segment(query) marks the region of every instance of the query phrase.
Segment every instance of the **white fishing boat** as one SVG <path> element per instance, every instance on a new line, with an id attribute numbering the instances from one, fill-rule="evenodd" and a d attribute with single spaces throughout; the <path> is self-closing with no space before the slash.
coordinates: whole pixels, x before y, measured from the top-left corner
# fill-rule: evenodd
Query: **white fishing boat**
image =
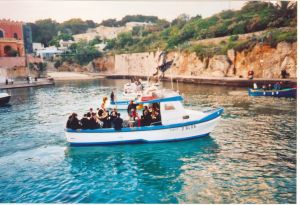
<path id="1" fill-rule="evenodd" d="M 161 125 L 155 125 L 139 127 L 127 127 L 117 131 L 113 128 L 87 129 L 84 130 L 80 129 L 76 130 L 68 129 L 65 130 L 65 135 L 67 140 L 71 146 L 98 145 L 123 144 L 130 143 L 147 143 L 162 142 L 186 140 L 206 136 L 211 132 L 217 124 L 223 111 L 223 108 L 218 108 L 203 112 L 204 111 L 186 110 L 182 103 L 183 98 L 180 96 L 173 96 L 171 97 L 165 97 L 147 101 L 148 104 L 153 103 L 157 103 L 159 106 L 161 117 Z"/>
<path id="2" fill-rule="evenodd" d="M 122 99 L 127 100 L 135 100 L 141 96 L 151 91 L 156 91 L 161 88 L 161 87 L 160 83 L 149 83 L 148 81 L 137 81 L 134 83 L 126 83 L 123 88 L 122 97 Z M 138 82 L 138 84 L 136 83 Z"/>
<path id="3" fill-rule="evenodd" d="M 145 89 L 144 92 L 140 93 L 135 93 L 136 97 L 131 99 L 115 101 L 108 101 L 106 107 L 109 109 L 117 108 L 119 110 L 126 110 L 131 101 L 135 102 L 134 103 L 134 104 L 139 105 L 139 104 L 148 105 L 149 103 L 148 101 L 154 100 L 156 99 L 168 97 L 173 97 L 178 96 L 180 95 L 176 92 L 172 90 L 164 89 L 158 89 L 158 87 L 156 86 L 152 86 Z"/>
<path id="4" fill-rule="evenodd" d="M 11 96 L 7 93 L 3 92 L 0 92 L 0 106 L 3 105 L 8 104 L 10 100 Z"/>

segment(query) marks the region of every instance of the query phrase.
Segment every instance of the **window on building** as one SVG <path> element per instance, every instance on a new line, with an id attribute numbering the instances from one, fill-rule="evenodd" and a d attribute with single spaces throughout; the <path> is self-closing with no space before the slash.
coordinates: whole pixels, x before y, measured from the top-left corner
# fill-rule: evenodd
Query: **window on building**
<path id="1" fill-rule="evenodd" d="M 18 39 L 18 37 L 17 33 L 14 33 L 13 36 L 15 39 Z"/>
<path id="2" fill-rule="evenodd" d="M 12 47 L 8 45 L 4 47 L 4 53 L 6 57 L 15 57 L 19 55 L 18 51 L 12 48 Z"/>
<path id="3" fill-rule="evenodd" d="M 0 38 L 4 38 L 4 34 L 3 30 L 0 29 Z"/>

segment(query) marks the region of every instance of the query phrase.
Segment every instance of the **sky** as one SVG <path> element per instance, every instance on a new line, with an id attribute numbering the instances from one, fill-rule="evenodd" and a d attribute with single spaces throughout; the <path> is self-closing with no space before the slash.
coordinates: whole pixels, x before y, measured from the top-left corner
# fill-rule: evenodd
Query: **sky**
<path id="1" fill-rule="evenodd" d="M 190 16 L 202 15 L 202 17 L 207 17 L 224 10 L 232 9 L 235 10 L 240 8 L 244 5 L 245 1 L 231 1 L 221 0 L 217 1 L 211 0 L 212 1 L 196 0 L 176 0 L 178 1 L 166 0 L 162 1 L 158 0 L 142 0 L 144 1 L 133 0 L 129 1 L 121 0 L 110 1 L 106 0 L 75 0 L 77 1 L 69 0 L 0 0 L 0 19 L 4 18 L 14 20 L 26 22 L 33 22 L 39 19 L 51 18 L 59 22 L 62 22 L 71 18 L 80 18 L 84 20 L 92 20 L 99 23 L 103 20 L 110 18 L 115 18 L 119 20 L 126 15 L 133 15 L 137 14 L 152 15 L 171 21 L 181 14 L 184 13 Z"/>

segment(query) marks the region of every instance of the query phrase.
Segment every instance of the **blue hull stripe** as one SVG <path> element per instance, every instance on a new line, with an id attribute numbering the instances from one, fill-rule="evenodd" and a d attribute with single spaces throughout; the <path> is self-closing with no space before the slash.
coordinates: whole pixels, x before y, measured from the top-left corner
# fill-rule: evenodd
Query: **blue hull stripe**
<path id="1" fill-rule="evenodd" d="M 149 141 L 143 139 L 129 140 L 120 141 L 108 142 L 96 142 L 78 143 L 68 143 L 72 146 L 87 146 L 104 145 L 113 145 L 130 144 L 134 144 L 151 143 L 156 143 L 173 142 L 182 141 L 186 140 L 190 140 L 202 137 L 207 136 L 210 134 L 208 133 L 205 134 L 188 137 L 176 139 L 163 140 Z"/>
<path id="2" fill-rule="evenodd" d="M 143 127 L 142 127 L 122 128 L 120 131 L 117 131 L 113 128 L 108 128 L 92 129 L 80 130 L 82 129 L 75 130 L 69 129 L 65 129 L 66 132 L 75 133 L 102 133 L 121 132 L 125 132 L 144 131 L 157 130 L 175 128 L 185 126 L 202 123 L 213 120 L 214 119 L 218 117 L 223 113 L 224 109 L 222 108 L 218 108 L 211 113 L 205 117 L 199 120 L 192 121 L 188 122 L 174 124 L 168 125 L 147 126 Z"/>
<path id="3" fill-rule="evenodd" d="M 178 101 L 182 101 L 183 99 L 183 97 L 181 96 L 173 96 L 175 97 L 163 98 L 157 99 L 146 101 L 134 101 L 135 103 L 140 104 L 146 104 L 165 102 Z M 111 105 L 127 105 L 131 102 L 129 101 L 118 101 L 114 102 L 111 102 Z"/>
<path id="4" fill-rule="evenodd" d="M 297 93 L 297 89 L 295 88 L 288 88 L 290 89 L 276 90 L 264 90 L 260 89 L 256 90 L 252 89 L 248 89 L 249 96 L 264 96 L 281 97 L 296 97 Z"/>

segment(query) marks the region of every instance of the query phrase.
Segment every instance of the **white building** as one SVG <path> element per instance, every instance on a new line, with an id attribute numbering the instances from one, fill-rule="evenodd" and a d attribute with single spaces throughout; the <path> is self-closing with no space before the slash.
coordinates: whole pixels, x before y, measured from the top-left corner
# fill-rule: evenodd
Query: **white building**
<path id="1" fill-rule="evenodd" d="M 38 57 L 39 55 L 42 60 L 47 59 L 51 59 L 49 58 L 55 57 L 62 54 L 64 52 L 60 50 L 59 50 L 54 46 L 50 46 L 52 47 L 47 47 L 36 51 L 36 54 Z"/>
<path id="2" fill-rule="evenodd" d="M 34 42 L 32 43 L 33 49 L 33 51 L 36 52 L 37 50 L 41 50 L 44 49 L 44 45 L 41 43 Z"/>
<path id="3" fill-rule="evenodd" d="M 60 48 L 69 48 L 74 42 L 75 44 L 75 42 L 71 40 L 65 41 L 64 40 L 60 40 L 59 42 Z"/>
<path id="4" fill-rule="evenodd" d="M 74 41 L 70 40 L 67 41 L 61 40 L 59 42 L 60 48 L 59 46 L 59 50 L 66 52 L 73 43 L 76 43 Z"/>

